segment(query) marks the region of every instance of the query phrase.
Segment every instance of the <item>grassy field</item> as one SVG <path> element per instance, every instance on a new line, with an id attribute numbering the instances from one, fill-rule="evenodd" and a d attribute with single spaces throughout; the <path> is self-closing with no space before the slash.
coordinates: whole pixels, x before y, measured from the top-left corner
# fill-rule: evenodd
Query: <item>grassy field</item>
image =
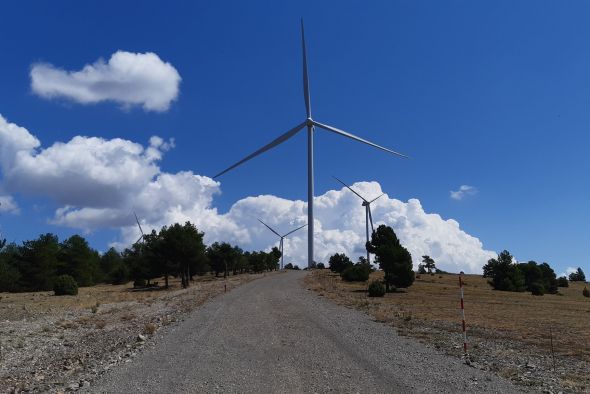
<path id="1" fill-rule="evenodd" d="M 465 309 L 469 340 L 472 353 L 485 357 L 481 348 L 491 341 L 503 342 L 502 346 L 494 348 L 494 352 L 507 354 L 517 349 L 524 349 L 552 362 L 551 351 L 551 339 L 558 366 L 564 366 L 569 363 L 586 366 L 590 361 L 590 298 L 582 297 L 583 283 L 571 283 L 569 288 L 560 288 L 558 295 L 533 296 L 529 293 L 500 292 L 492 290 L 486 279 L 476 275 L 465 275 L 464 279 Z M 453 340 L 450 349 L 442 349 L 457 355 L 461 355 L 461 317 L 460 313 L 458 275 L 420 275 L 411 287 L 400 292 L 387 294 L 382 298 L 369 298 L 366 294 L 367 283 L 347 283 L 328 270 L 316 270 L 307 280 L 307 285 L 319 294 L 342 304 L 365 310 L 378 321 L 393 324 L 401 334 L 417 337 L 423 341 L 437 344 L 443 332 Z M 583 377 L 573 370 L 561 375 L 567 385 L 581 389 L 590 388 L 590 377 L 587 372 Z M 381 272 L 371 273 L 371 280 L 383 278 Z M 498 371 L 509 377 L 512 372 Z"/>

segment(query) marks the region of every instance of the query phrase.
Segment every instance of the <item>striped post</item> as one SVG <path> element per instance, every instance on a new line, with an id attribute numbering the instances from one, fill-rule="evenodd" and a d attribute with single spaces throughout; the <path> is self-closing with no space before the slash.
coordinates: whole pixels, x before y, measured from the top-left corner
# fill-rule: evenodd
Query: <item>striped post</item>
<path id="1" fill-rule="evenodd" d="M 460 303 L 462 319 L 463 344 L 463 347 L 464 353 L 467 357 L 467 346 L 466 325 L 465 321 L 464 302 L 463 280 L 463 271 L 461 271 L 459 275 L 460 295 Z"/>

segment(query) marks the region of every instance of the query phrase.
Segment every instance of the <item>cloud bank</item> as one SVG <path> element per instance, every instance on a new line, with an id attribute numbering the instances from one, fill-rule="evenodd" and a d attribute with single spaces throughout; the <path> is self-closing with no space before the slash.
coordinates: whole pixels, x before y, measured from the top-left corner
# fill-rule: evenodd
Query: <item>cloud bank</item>
<path id="1" fill-rule="evenodd" d="M 158 137 L 152 137 L 146 146 L 128 140 L 78 136 L 67 142 L 57 142 L 43 149 L 39 140 L 25 129 L 7 121 L 0 114 L 0 168 L 2 172 L 2 189 L 13 195 L 17 193 L 52 197 L 60 206 L 50 220 L 55 224 L 90 231 L 105 228 L 114 228 L 120 232 L 117 246 L 122 247 L 135 241 L 139 234 L 132 212 L 136 212 L 146 231 L 176 222 L 190 221 L 206 233 L 205 242 L 228 241 L 248 250 L 267 249 L 277 244 L 277 237 L 257 221 L 258 217 L 282 233 L 307 223 L 307 203 L 299 200 L 290 200 L 270 195 L 253 196 L 239 200 L 225 213 L 218 212 L 214 205 L 214 197 L 221 192 L 220 183 L 189 171 L 170 173 L 161 170 L 159 162 L 165 152 L 173 146 L 173 141 L 167 142 Z M 463 231 L 454 219 L 445 220 L 439 215 L 426 212 L 417 198 L 404 202 L 385 195 L 371 205 L 375 225 L 386 224 L 392 226 L 403 243 L 412 254 L 416 268 L 425 253 L 435 259 L 439 268 L 450 271 L 480 272 L 483 265 L 496 254 L 483 248 L 481 241 Z M 358 198 L 345 188 L 329 191 L 315 198 L 315 239 L 316 261 L 326 262 L 331 254 L 343 252 L 355 259 L 364 254 L 364 210 Z M 306 266 L 307 233 L 303 230 L 285 239 L 285 261 Z M 377 182 L 357 182 L 352 187 L 368 197 L 380 195 L 383 191 Z"/>
<path id="2" fill-rule="evenodd" d="M 169 63 L 163 61 L 154 53 L 134 53 L 122 51 L 116 51 L 106 63 L 101 59 L 92 64 L 88 64 L 79 71 L 68 71 L 57 68 L 50 64 L 36 64 L 32 66 L 30 74 L 32 91 L 41 97 L 49 99 L 58 98 L 64 98 L 82 104 L 91 104 L 106 101 L 113 101 L 121 104 L 125 107 L 140 105 L 147 111 L 167 111 L 174 100 L 178 97 L 181 78 L 176 69 Z"/>

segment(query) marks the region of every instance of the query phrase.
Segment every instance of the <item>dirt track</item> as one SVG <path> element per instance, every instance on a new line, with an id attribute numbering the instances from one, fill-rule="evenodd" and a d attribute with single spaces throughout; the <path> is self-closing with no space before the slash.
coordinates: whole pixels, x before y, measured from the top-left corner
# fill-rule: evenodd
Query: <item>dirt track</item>
<path id="1" fill-rule="evenodd" d="M 511 384 L 498 378 L 462 364 L 460 360 L 442 355 L 410 339 L 399 337 L 391 327 L 375 322 L 363 313 L 342 307 L 318 297 L 303 287 L 304 272 L 288 272 L 253 281 L 207 303 L 195 311 L 184 321 L 155 340 L 153 348 L 148 349 L 132 361 L 108 373 L 93 385 L 92 392 L 237 392 L 241 393 L 278 392 L 284 393 L 315 392 L 364 392 L 368 393 L 391 392 L 495 392 L 508 393 L 518 391 Z"/>

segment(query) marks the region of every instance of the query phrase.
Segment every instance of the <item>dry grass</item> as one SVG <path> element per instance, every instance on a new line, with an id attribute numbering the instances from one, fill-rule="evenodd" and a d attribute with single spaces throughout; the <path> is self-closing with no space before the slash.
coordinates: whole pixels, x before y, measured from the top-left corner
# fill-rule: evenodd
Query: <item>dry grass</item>
<path id="1" fill-rule="evenodd" d="M 548 350 L 552 333 L 555 350 L 560 357 L 571 356 L 586 361 L 590 361 L 590 299 L 582 297 L 583 283 L 571 283 L 569 288 L 559 288 L 560 295 L 533 296 L 529 293 L 518 293 L 494 291 L 480 275 L 466 275 L 465 280 L 465 312 L 469 332 L 483 338 L 497 338 L 515 340 Z M 458 275 L 423 275 L 415 281 L 414 285 L 402 292 L 386 294 L 384 298 L 368 298 L 365 292 L 367 285 L 363 283 L 347 283 L 327 270 L 318 270 L 308 277 L 308 286 L 324 296 L 346 305 L 366 310 L 374 316 L 376 320 L 384 322 L 404 322 L 414 324 L 428 324 L 438 327 L 455 327 L 458 333 L 461 329 L 458 280 Z M 375 271 L 370 279 L 380 278 L 383 274 Z"/>
<path id="2" fill-rule="evenodd" d="M 133 302 L 149 305 L 161 299 L 171 300 L 197 291 L 202 288 L 209 292 L 213 286 L 216 292 L 223 288 L 223 279 L 207 275 L 203 277 L 196 277 L 189 288 L 181 291 L 180 279 L 170 278 L 170 289 L 166 290 L 140 291 L 132 291 L 132 282 L 121 285 L 108 285 L 104 284 L 91 287 L 80 288 L 77 296 L 54 296 L 52 292 L 6 293 L 0 293 L 0 317 L 9 320 L 18 320 L 61 311 L 68 311 L 77 312 L 85 310 L 98 315 L 102 314 L 103 310 L 109 310 L 112 306 L 120 303 Z M 228 289 L 237 285 L 248 278 L 248 275 L 240 275 L 235 277 L 231 276 L 228 280 Z M 131 320 L 135 317 L 130 313 L 127 320 Z M 162 278 L 157 280 L 161 285 L 164 281 Z"/>

